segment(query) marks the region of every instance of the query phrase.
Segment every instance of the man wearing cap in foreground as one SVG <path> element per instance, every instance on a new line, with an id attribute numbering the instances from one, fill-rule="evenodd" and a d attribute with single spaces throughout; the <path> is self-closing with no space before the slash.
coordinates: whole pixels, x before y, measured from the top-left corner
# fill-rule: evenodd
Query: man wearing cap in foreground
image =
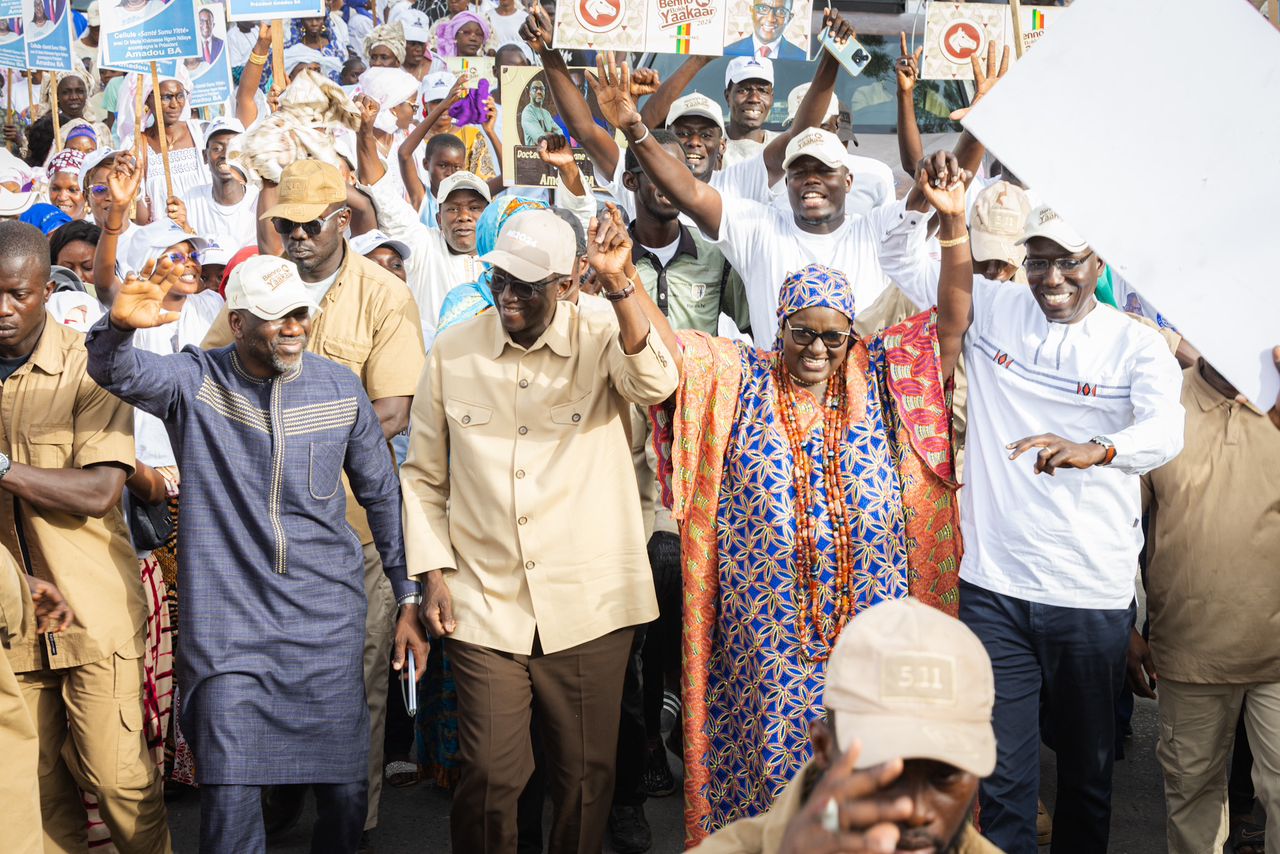
<path id="1" fill-rule="evenodd" d="M 692 849 L 699 854 L 811 854 L 841 851 L 911 851 L 927 849 L 935 854 L 1000 854 L 999 849 L 980 836 L 970 821 L 980 781 L 995 767 L 996 746 L 991 721 L 994 693 L 991 663 L 980 641 L 962 623 L 914 599 L 887 600 L 856 615 L 842 631 L 828 662 L 825 695 L 826 716 L 809 724 L 815 756 L 765 814 L 733 822 Z"/>
<path id="2" fill-rule="evenodd" d="M 312 322 L 306 349 L 349 368 L 359 377 L 389 440 L 407 427 L 410 402 L 424 359 L 417 307 L 404 282 L 350 249 L 342 234 L 349 222 L 348 188 L 337 166 L 310 159 L 293 162 L 283 169 L 274 204 L 259 217 L 282 239 L 284 257 L 295 263 L 308 294 L 323 310 Z M 368 521 L 349 488 L 347 492 L 347 519 L 364 548 L 367 612 L 365 656 L 365 691 L 372 723 L 369 773 L 369 812 L 365 829 L 376 827 L 382 779 L 382 749 L 388 679 L 387 665 L 397 601 L 386 578 Z M 291 825 L 302 812 L 304 790 L 292 790 L 293 796 L 275 791 L 267 804 L 272 828 Z M 227 312 L 223 312 L 202 344 L 207 348 L 226 346 L 234 341 Z M 399 604 L 413 603 L 413 594 Z"/>
<path id="3" fill-rule="evenodd" d="M 566 299 L 577 257 L 571 225 L 549 210 L 523 211 L 511 217 L 482 261 L 492 264 L 495 309 L 446 329 L 436 340 L 415 397 L 408 459 L 401 469 L 407 550 L 414 575 L 426 578 L 423 615 L 433 635 L 444 636 L 456 682 L 461 773 L 450 819 L 454 852 L 505 854 L 517 849 L 517 801 L 533 770 L 530 717 L 537 710 L 555 812 L 549 850 L 554 854 L 601 851 L 609 811 L 623 675 L 636 626 L 654 620 L 657 610 L 628 438 L 629 406 L 661 403 L 676 389 L 678 368 L 674 335 L 630 267 L 629 241 L 616 207 L 588 232 L 588 254 L 614 315 L 582 311 Z"/>
<path id="4" fill-rule="evenodd" d="M 726 167 L 758 154 L 765 144 L 778 136 L 778 132 L 765 129 L 774 100 L 774 69 L 772 60 L 741 56 L 732 59 L 726 69 L 724 96 L 729 109 L 729 119 L 724 130 L 728 139 L 723 160 Z"/>
<path id="5" fill-rule="evenodd" d="M 365 603 L 362 551 L 345 523 L 344 471 L 370 519 L 387 578 L 399 597 L 418 592 L 406 575 L 395 473 L 377 414 L 350 370 L 304 351 L 317 306 L 291 261 L 256 255 L 237 266 L 227 283 L 227 303 L 234 346 L 158 356 L 132 346 L 133 333 L 174 319 L 162 306 L 165 295 L 180 284 L 180 268 L 164 258 L 147 280 L 130 274 L 107 315 L 87 335 L 91 376 L 111 393 L 166 422 L 182 473 L 184 515 L 204 521 L 184 530 L 180 550 L 183 621 L 179 675 L 183 688 L 182 727 L 193 747 L 202 802 L 201 852 L 262 851 L 265 844 L 259 789 L 270 784 L 313 783 L 319 804 L 312 851 L 352 852 L 359 843 L 366 812 L 369 719 L 361 680 Z M 427 648 L 413 605 L 404 608 L 396 628 L 395 667 L 403 667 L 406 647 L 412 648 L 422 670 Z"/>

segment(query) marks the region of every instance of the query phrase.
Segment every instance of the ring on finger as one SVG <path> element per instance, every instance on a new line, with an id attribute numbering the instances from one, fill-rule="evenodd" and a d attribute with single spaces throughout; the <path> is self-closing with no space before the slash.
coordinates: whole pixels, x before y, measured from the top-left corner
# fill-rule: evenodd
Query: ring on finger
<path id="1" fill-rule="evenodd" d="M 839 811 L 838 804 L 835 798 L 831 797 L 827 801 L 823 809 L 821 823 L 824 830 L 830 833 L 834 834 L 838 833 L 840 828 L 839 821 Z"/>

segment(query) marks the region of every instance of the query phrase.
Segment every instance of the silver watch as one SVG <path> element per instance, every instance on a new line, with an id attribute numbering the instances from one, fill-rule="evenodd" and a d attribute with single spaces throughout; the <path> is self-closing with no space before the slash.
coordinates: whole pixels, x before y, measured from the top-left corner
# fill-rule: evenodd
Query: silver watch
<path id="1" fill-rule="evenodd" d="M 0 453 L 0 479 L 2 479 L 8 474 L 11 469 L 12 464 L 9 456 L 2 453 Z"/>
<path id="2" fill-rule="evenodd" d="M 420 606 L 423 600 L 423 597 L 421 593 L 410 593 L 402 596 L 397 599 L 397 606 L 413 605 Z"/>

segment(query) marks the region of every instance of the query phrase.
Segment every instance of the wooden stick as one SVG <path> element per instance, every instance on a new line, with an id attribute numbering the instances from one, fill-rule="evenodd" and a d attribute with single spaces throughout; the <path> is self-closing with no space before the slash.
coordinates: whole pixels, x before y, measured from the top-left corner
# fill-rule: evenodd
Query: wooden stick
<path id="1" fill-rule="evenodd" d="M 32 121 L 36 118 L 35 113 L 35 98 L 31 73 L 29 69 L 25 74 L 26 83 L 28 94 L 28 119 Z"/>
<path id="2" fill-rule="evenodd" d="M 146 163 L 144 159 L 144 147 L 146 143 L 144 137 L 145 124 L 143 114 L 145 107 L 145 75 L 139 74 L 135 84 L 134 155 L 136 168 L 144 170 Z M 138 195 L 130 201 L 129 220 L 137 222 Z M 145 171 L 143 177 L 143 185 L 145 189 Z"/>
<path id="3" fill-rule="evenodd" d="M 60 131 L 60 115 L 58 99 L 58 77 L 56 72 L 48 72 L 52 75 L 50 89 L 53 127 L 54 133 L 54 149 L 55 153 L 61 150 Z"/>
<path id="4" fill-rule="evenodd" d="M 167 210 L 168 198 L 174 196 L 170 167 L 167 134 L 164 121 L 156 61 L 152 61 L 150 66 L 153 97 L 153 109 L 156 121 L 166 185 L 165 209 Z M 152 215 L 153 221 L 155 221 L 155 213 L 153 210 Z"/>
<path id="5" fill-rule="evenodd" d="M 1269 0 L 1270 3 L 1269 8 L 1271 22 L 1276 26 L 1280 28 L 1280 0 Z"/>
<path id="6" fill-rule="evenodd" d="M 1012 17 L 1015 45 L 1015 52 L 1018 59 L 1022 59 L 1024 49 L 1021 14 L 1020 0 L 1010 0 L 1010 8 Z"/>
<path id="7" fill-rule="evenodd" d="M 379 26 L 377 4 L 377 0 L 370 0 L 370 6 L 372 18 L 372 22 L 374 27 Z"/>
<path id="8" fill-rule="evenodd" d="M 14 115 L 12 91 L 13 85 L 13 71 L 11 67 L 6 70 L 6 125 L 14 125 Z M 12 147 L 7 145 L 10 151 L 12 151 Z"/>
<path id="9" fill-rule="evenodd" d="M 287 73 L 284 64 L 283 30 L 281 20 L 277 19 L 271 22 L 272 56 L 272 63 L 273 85 L 278 85 L 281 90 L 288 85 Z"/>

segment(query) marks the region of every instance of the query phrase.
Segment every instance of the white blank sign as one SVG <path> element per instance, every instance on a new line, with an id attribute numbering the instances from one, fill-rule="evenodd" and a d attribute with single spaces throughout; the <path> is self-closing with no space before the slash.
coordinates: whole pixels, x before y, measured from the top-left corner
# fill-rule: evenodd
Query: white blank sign
<path id="1" fill-rule="evenodd" d="M 1251 401 L 1265 411 L 1275 404 L 1280 383 L 1270 350 L 1280 343 L 1280 210 L 1280 33 L 1246 0 L 1158 3 L 1147 0 L 1077 0 L 965 120 L 965 126 L 1086 238 L 1097 251 Z M 1214 45 L 1231 45 L 1227 55 Z"/>

